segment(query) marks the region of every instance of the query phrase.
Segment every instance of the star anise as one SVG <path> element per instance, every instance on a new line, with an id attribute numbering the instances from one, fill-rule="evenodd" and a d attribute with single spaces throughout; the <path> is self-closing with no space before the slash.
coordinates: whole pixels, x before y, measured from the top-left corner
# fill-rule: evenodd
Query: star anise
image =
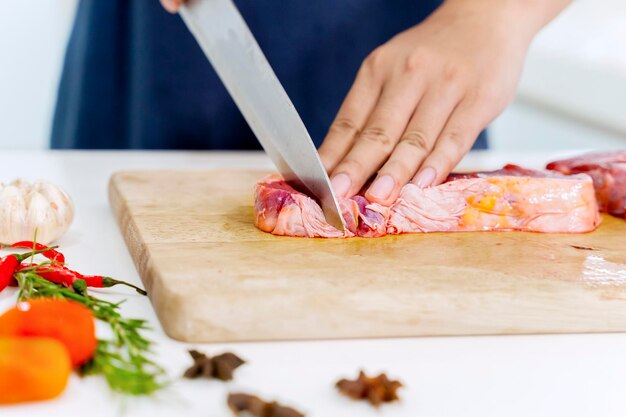
<path id="1" fill-rule="evenodd" d="M 239 417 L 241 412 L 245 412 L 254 417 L 304 417 L 304 414 L 301 413 L 292 408 L 281 405 L 276 402 L 267 402 L 256 396 L 243 393 L 237 393 L 233 394 L 229 394 L 227 401 L 229 408 Z"/>
<path id="2" fill-rule="evenodd" d="M 374 377 L 369 377 L 361 370 L 357 379 L 353 380 L 342 379 L 335 384 L 342 394 L 354 399 L 367 399 L 372 405 L 377 406 L 384 402 L 390 402 L 399 399 L 397 392 L 398 388 L 402 387 L 401 382 L 389 379 L 384 373 Z"/>
<path id="3" fill-rule="evenodd" d="M 215 378 L 224 381 L 232 380 L 234 370 L 246 362 L 240 358 L 235 354 L 228 352 L 212 357 L 206 355 L 195 350 L 188 351 L 195 363 L 188 369 L 184 372 L 184 377 L 192 379 L 203 377 L 208 379 Z"/>

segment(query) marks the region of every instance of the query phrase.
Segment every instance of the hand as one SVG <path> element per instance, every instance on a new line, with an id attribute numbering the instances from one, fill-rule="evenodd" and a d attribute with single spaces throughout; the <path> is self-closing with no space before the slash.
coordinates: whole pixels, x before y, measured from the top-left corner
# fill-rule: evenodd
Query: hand
<path id="1" fill-rule="evenodd" d="M 365 60 L 319 151 L 322 160 L 332 179 L 333 187 L 338 195 L 348 197 L 358 193 L 372 175 L 379 173 L 365 195 L 368 200 L 388 205 L 395 201 L 402 186 L 411 180 L 419 186 L 424 187 L 441 183 L 472 146 L 477 136 L 512 100 L 519 79 L 527 49 L 534 35 L 548 20 L 549 10 L 530 11 L 529 3 L 515 0 L 448 0 L 424 22 L 398 35 L 372 52 Z M 561 9 L 568 1 L 560 0 Z M 536 1 L 535 8 L 544 8 Z"/>
<path id="2" fill-rule="evenodd" d="M 186 0 L 160 0 L 161 4 L 168 12 L 173 13 L 177 13 L 179 8 L 180 8 L 185 1 Z"/>

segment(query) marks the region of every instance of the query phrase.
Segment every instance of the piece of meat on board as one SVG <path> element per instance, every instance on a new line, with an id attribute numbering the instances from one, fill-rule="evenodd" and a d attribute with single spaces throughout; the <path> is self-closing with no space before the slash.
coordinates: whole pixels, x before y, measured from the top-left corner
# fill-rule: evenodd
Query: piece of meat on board
<path id="1" fill-rule="evenodd" d="M 278 235 L 308 237 L 348 237 L 356 235 L 366 237 L 377 237 L 385 235 L 389 216 L 389 208 L 378 204 L 371 204 L 362 196 L 358 195 L 350 199 L 341 199 L 339 203 L 347 229 L 345 233 L 338 230 L 326 222 L 321 208 L 317 202 L 308 196 L 294 189 L 285 182 L 280 175 L 275 174 L 264 178 L 256 184 L 255 195 L 255 204 L 256 226 L 261 230 Z"/>
<path id="2" fill-rule="evenodd" d="M 464 231 L 507 231 L 514 230 L 540 232 L 580 233 L 594 230 L 600 222 L 591 178 L 585 175 L 567 176 L 552 172 L 527 170 L 513 165 L 509 165 L 499 171 L 451 175 L 447 182 L 438 186 L 422 189 L 413 184 L 405 185 L 397 200 L 389 207 L 369 202 L 361 195 L 339 201 L 347 227 L 343 233 L 325 222 L 321 208 L 315 200 L 293 189 L 278 175 L 272 175 L 262 179 L 256 186 L 255 195 L 256 224 L 259 229 L 277 235 L 308 237 L 379 237 L 388 234 Z"/>
<path id="3" fill-rule="evenodd" d="M 584 173 L 590 175 L 593 180 L 600 211 L 612 214 L 612 215 L 626 218 L 626 151 L 615 151 L 611 152 L 590 153 L 574 158 L 556 161 L 552 162 L 547 165 L 547 169 L 557 171 L 564 174 L 577 174 Z"/>

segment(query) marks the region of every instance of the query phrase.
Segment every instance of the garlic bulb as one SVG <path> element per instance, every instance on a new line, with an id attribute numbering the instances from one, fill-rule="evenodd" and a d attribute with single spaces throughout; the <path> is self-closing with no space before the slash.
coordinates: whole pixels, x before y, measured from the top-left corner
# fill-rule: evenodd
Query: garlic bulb
<path id="1" fill-rule="evenodd" d="M 73 219 L 74 213 L 74 206 L 72 200 L 60 187 L 45 181 L 37 181 L 32 184 L 19 178 L 8 184 L 0 183 L 0 242 L 7 244 L 24 240 L 34 240 L 36 231 L 37 243 L 48 244 L 60 238 L 68 229 Z"/>

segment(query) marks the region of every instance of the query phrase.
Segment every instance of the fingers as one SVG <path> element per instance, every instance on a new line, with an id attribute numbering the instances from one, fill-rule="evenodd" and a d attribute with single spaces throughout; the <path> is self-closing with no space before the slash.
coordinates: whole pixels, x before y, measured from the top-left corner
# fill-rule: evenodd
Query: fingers
<path id="1" fill-rule="evenodd" d="M 334 185 L 338 194 L 349 197 L 357 193 L 367 181 L 385 162 L 395 147 L 407 124 L 423 91 L 420 83 L 400 77 L 384 87 L 383 91 L 377 104 L 351 149 L 334 169 L 332 175 Z M 386 188 L 391 184 L 385 184 Z"/>
<path id="2" fill-rule="evenodd" d="M 389 205 L 395 201 L 402 187 L 411 180 L 424 160 L 431 152 L 450 115 L 459 101 L 461 94 L 461 90 L 450 85 L 440 88 L 433 88 L 427 91 L 417 108 L 408 125 L 389 159 L 378 172 L 377 177 L 365 194 L 367 200 L 385 205 Z"/>
<path id="3" fill-rule="evenodd" d="M 165 9 L 167 11 L 171 13 L 176 13 L 185 0 L 160 0 L 161 4 Z"/>
<path id="4" fill-rule="evenodd" d="M 368 117 L 377 103 L 381 90 L 382 83 L 378 82 L 367 67 L 362 67 L 357 74 L 354 83 L 343 102 L 325 138 L 318 151 L 323 164 L 327 171 L 331 172 L 343 157 L 347 154 L 366 122 Z"/>
<path id="5" fill-rule="evenodd" d="M 422 188 L 439 184 L 445 180 L 449 174 L 471 148 L 481 130 L 488 122 L 484 115 L 488 113 L 484 105 L 472 99 L 463 99 L 456 108 L 450 117 L 438 139 L 434 148 L 423 163 L 413 182 Z"/>

